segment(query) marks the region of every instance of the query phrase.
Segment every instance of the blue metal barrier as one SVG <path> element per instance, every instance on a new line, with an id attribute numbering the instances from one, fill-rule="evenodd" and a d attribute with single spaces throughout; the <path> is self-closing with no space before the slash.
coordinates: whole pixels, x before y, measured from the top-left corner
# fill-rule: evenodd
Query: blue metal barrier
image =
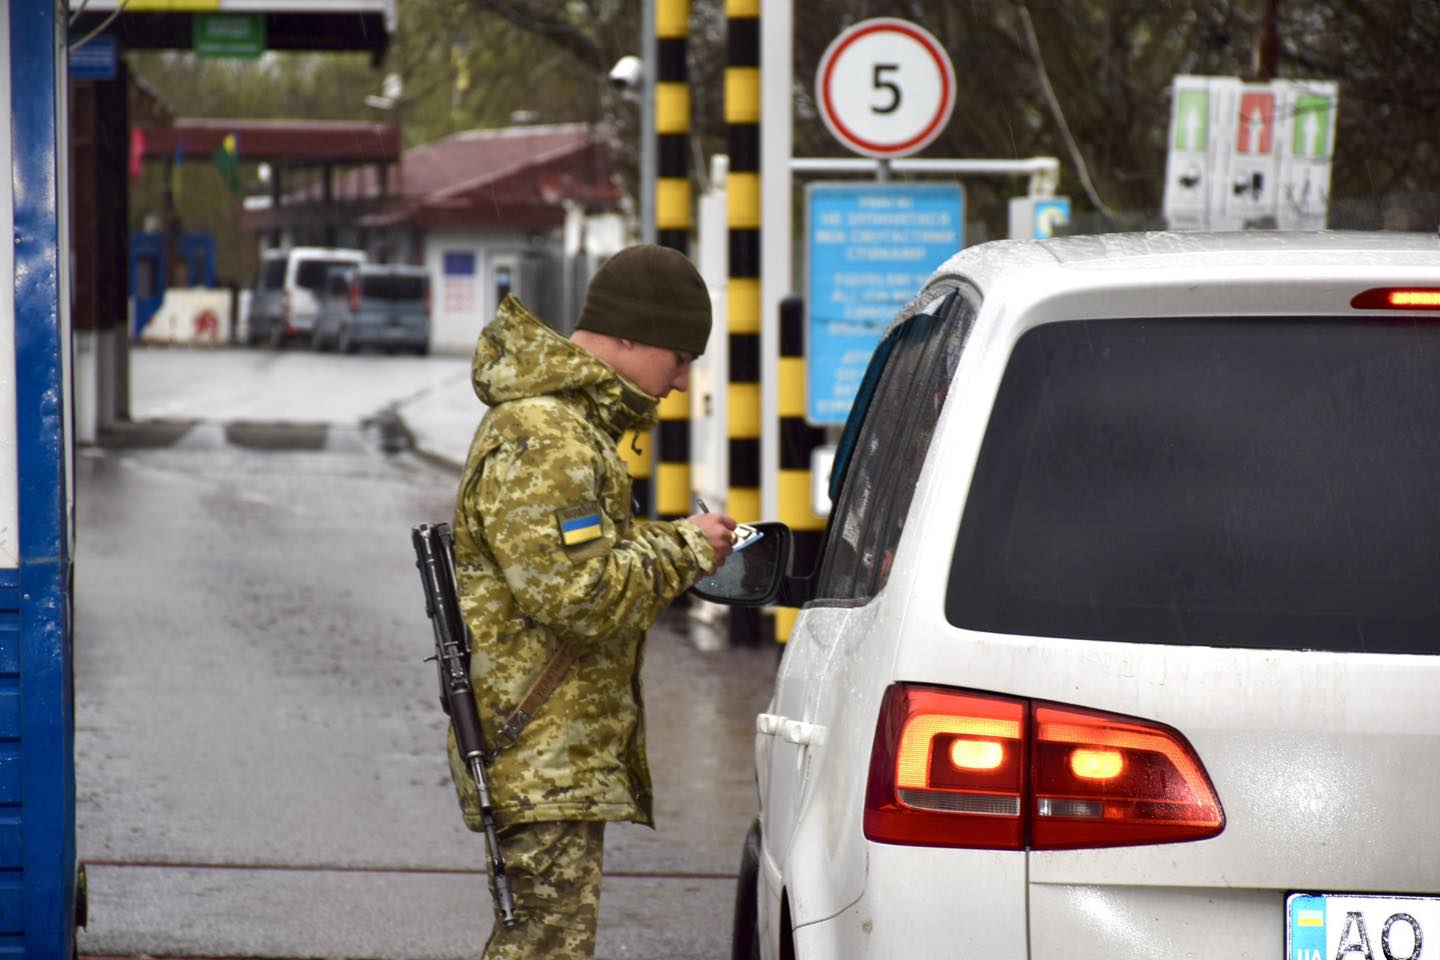
<path id="1" fill-rule="evenodd" d="M 68 264 L 61 251 L 67 237 L 65 185 L 66 144 L 64 23 L 53 0 L 0 0 L 4 21 L 7 78 L 9 142 L 0 154 L 10 160 L 9 189 L 2 192 L 13 216 L 13 263 L 6 257 L 13 294 L 15 414 L 13 423 L 0 421 L 15 458 L 16 490 L 0 492 L 0 502 L 18 503 L 18 554 L 15 568 L 0 570 L 0 956 L 69 959 L 74 945 L 76 868 L 71 586 L 70 400 L 66 359 L 69 349 Z"/>

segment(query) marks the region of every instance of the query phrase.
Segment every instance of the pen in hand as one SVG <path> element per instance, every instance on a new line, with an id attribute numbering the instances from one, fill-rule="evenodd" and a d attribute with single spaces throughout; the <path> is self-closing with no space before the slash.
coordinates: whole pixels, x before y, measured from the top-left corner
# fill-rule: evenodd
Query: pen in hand
<path id="1" fill-rule="evenodd" d="M 696 502 L 697 506 L 702 514 L 708 514 L 711 512 L 708 506 L 702 497 L 696 496 Z M 732 545 L 737 542 L 737 538 L 733 531 L 731 533 L 731 539 Z"/>
<path id="2" fill-rule="evenodd" d="M 738 549 L 759 538 L 753 529 L 747 526 L 741 526 L 731 532 L 731 544 Z M 696 504 L 703 515 L 711 512 L 708 506 L 702 497 L 696 496 Z"/>

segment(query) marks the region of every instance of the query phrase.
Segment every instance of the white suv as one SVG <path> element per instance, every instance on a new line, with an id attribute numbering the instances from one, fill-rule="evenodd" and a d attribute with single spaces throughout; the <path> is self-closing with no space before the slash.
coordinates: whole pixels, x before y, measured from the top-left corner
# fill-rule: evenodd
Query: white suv
<path id="1" fill-rule="evenodd" d="M 1261 960 L 1410 960 L 1440 937 L 1440 547 L 1440 243 L 1433 235 L 1248 233 L 1120 235 L 977 246 L 950 259 L 889 329 L 873 361 L 835 461 L 835 509 L 814 576 L 782 578 L 789 532 L 776 523 L 697 591 L 721 602 L 785 601 L 802 606 L 755 740 L 760 814 L 742 862 L 735 955 L 774 958 L 980 957 L 1025 960 L 1251 957 Z"/>

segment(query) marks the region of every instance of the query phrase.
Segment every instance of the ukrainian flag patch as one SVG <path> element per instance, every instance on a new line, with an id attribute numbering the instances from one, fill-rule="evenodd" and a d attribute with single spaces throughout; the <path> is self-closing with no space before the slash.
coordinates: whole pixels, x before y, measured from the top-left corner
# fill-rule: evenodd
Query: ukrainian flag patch
<path id="1" fill-rule="evenodd" d="M 588 502 L 577 506 L 564 508 L 556 511 L 556 516 L 562 543 L 566 547 L 580 545 L 602 537 L 602 522 L 598 503 Z"/>

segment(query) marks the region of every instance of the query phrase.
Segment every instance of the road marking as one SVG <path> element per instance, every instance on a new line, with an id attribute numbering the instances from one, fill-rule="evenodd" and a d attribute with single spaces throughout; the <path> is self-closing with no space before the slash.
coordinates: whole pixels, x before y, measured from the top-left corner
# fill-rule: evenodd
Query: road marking
<path id="1" fill-rule="evenodd" d="M 320 864 L 237 863 L 165 861 L 135 861 L 100 859 L 83 859 L 83 866 L 125 869 L 158 869 L 311 873 L 361 873 L 391 875 L 454 875 L 458 876 L 485 875 L 485 867 L 445 867 Z M 736 880 L 736 872 L 681 871 L 620 871 L 607 869 L 602 871 L 602 876 L 630 879 L 727 880 Z"/>

